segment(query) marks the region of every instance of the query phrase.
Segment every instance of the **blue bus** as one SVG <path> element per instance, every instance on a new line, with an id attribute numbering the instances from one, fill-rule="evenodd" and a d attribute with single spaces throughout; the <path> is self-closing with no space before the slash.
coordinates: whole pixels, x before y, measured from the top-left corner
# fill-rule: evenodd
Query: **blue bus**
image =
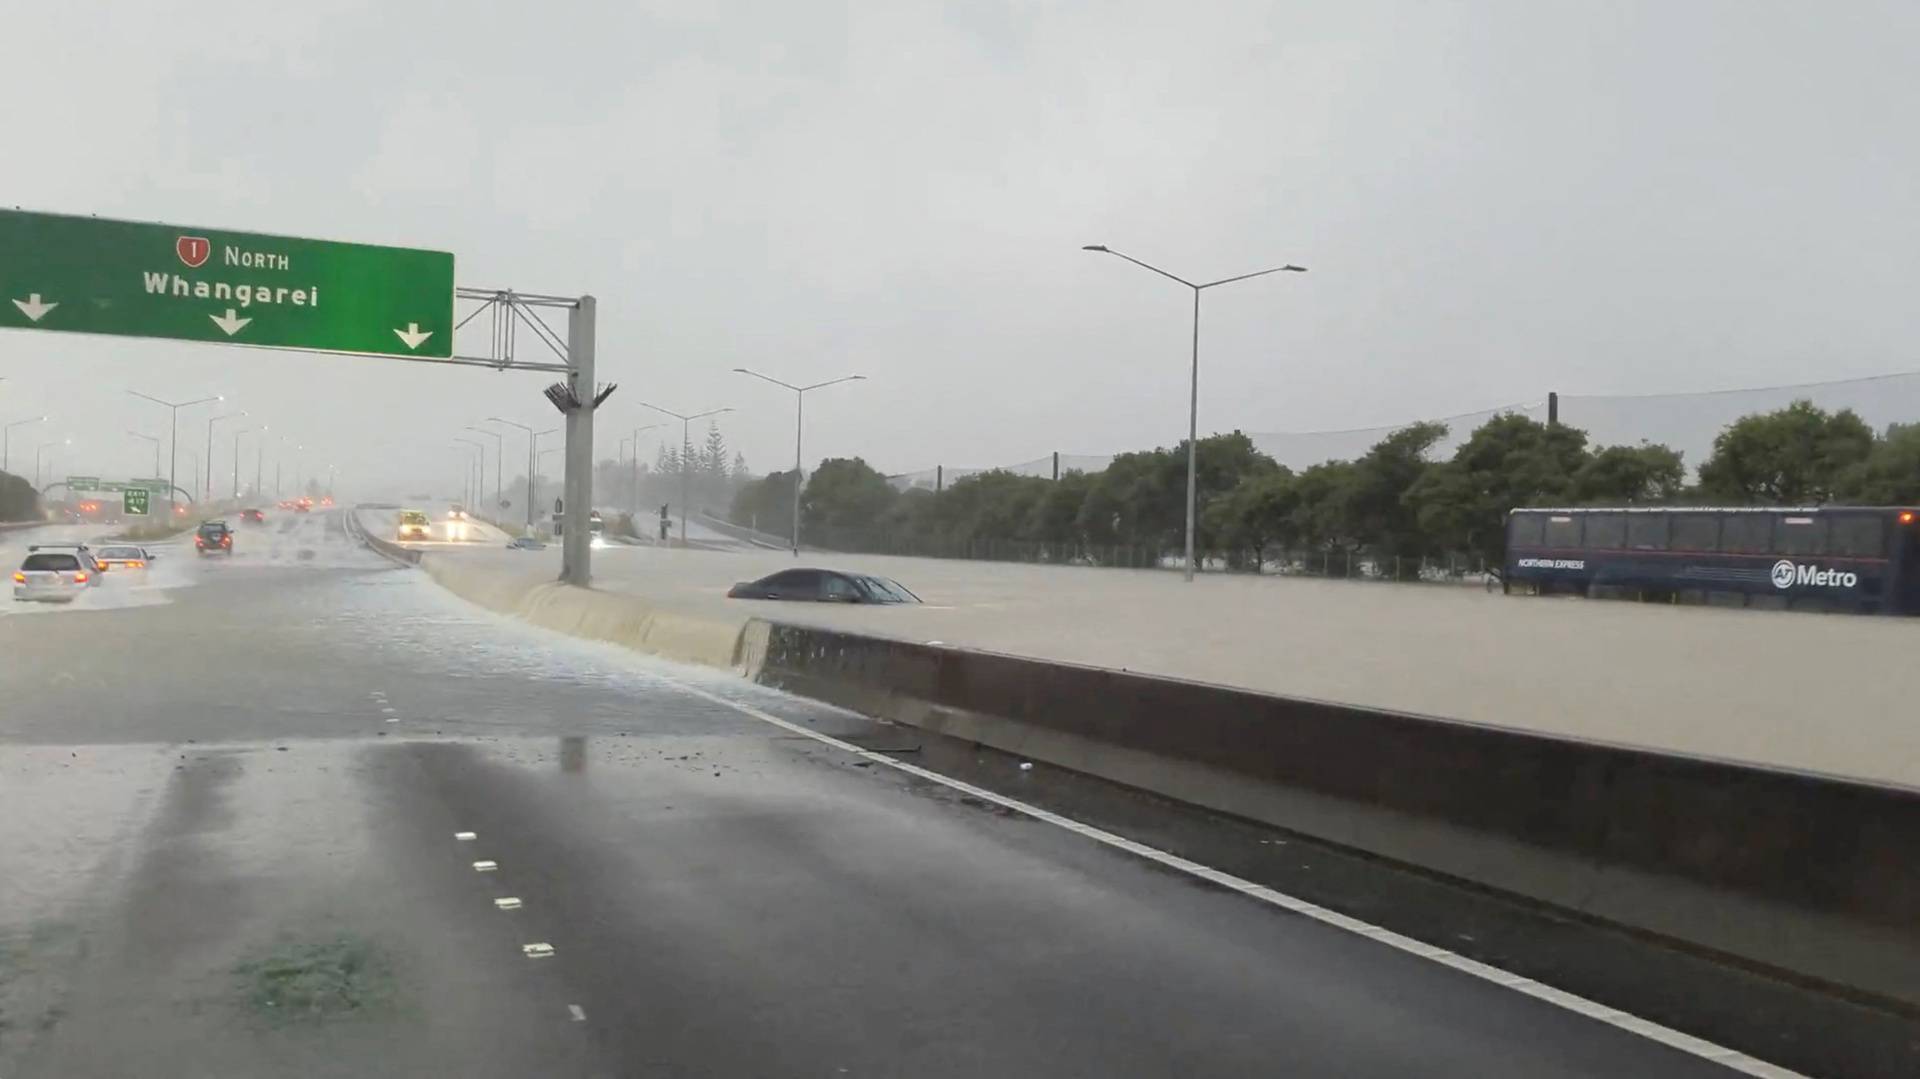
<path id="1" fill-rule="evenodd" d="M 1622 598 L 1863 613 L 1920 614 L 1920 530 L 1914 507 L 1738 507 L 1674 506 L 1668 507 L 1516 508 L 1507 517 L 1504 588 Z"/>

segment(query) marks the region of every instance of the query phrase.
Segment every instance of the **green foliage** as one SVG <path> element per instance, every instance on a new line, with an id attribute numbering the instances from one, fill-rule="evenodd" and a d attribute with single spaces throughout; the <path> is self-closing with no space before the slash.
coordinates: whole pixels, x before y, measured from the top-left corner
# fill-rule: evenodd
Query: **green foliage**
<path id="1" fill-rule="evenodd" d="M 1671 501 L 1680 497 L 1684 489 L 1685 471 L 1680 453 L 1666 446 L 1642 442 L 1639 446 L 1611 446 L 1595 451 L 1572 476 L 1572 497 L 1582 504 L 1615 505 Z"/>
<path id="2" fill-rule="evenodd" d="M 1875 444 L 1872 430 L 1850 409 L 1830 414 L 1802 399 L 1781 410 L 1743 417 L 1716 436 L 1713 453 L 1699 470 L 1702 491 L 1721 501 L 1807 504 L 1831 500 L 1843 477 L 1867 460 Z"/>
<path id="3" fill-rule="evenodd" d="M 1889 427 L 1884 437 L 1876 440 L 1865 459 L 1847 468 L 1838 481 L 1837 499 L 1864 505 L 1912 505 L 1920 502 L 1920 424 L 1894 424 Z"/>
<path id="4" fill-rule="evenodd" d="M 781 537 L 791 538 L 793 492 L 795 473 L 790 471 L 776 472 L 741 485 L 733 497 L 728 516 L 731 523 Z"/>
<path id="5" fill-rule="evenodd" d="M 813 535 L 827 537 L 859 537 L 873 535 L 876 526 L 899 496 L 883 476 L 861 458 L 825 459 L 805 484 L 802 499 L 803 528 Z"/>
<path id="6" fill-rule="evenodd" d="M 1405 494 L 1419 528 L 1437 548 L 1478 553 L 1490 561 L 1498 560 L 1503 550 L 1505 515 L 1514 506 L 1569 502 L 1573 497 L 1573 477 L 1587 461 L 1585 432 L 1561 425 L 1548 426 L 1518 414 L 1501 414 L 1487 421 L 1457 448 L 1452 458 L 1427 470 Z"/>
<path id="7" fill-rule="evenodd" d="M 0 521 L 24 521 L 38 519 L 41 514 L 38 495 L 30 481 L 8 472 L 0 472 Z"/>

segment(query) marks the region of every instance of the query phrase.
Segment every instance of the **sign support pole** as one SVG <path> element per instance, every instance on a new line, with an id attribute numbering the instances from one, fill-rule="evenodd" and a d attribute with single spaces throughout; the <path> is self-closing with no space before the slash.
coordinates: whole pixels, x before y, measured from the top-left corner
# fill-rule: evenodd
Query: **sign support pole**
<path id="1" fill-rule="evenodd" d="M 595 331 L 596 299 L 584 295 L 569 313 L 567 338 L 568 382 L 578 405 L 566 413 L 565 438 L 564 514 L 561 582 L 583 588 L 590 584 L 590 519 L 593 491 L 593 414 L 595 407 Z"/>

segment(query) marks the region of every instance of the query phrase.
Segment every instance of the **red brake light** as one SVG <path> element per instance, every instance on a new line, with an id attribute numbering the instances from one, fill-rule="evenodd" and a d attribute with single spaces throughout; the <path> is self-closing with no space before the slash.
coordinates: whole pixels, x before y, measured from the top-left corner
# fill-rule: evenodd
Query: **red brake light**
<path id="1" fill-rule="evenodd" d="M 1898 516 L 1899 523 L 1904 524 L 1910 524 L 1914 521 L 1915 515 L 1912 511 L 1901 511 Z"/>
<path id="2" fill-rule="evenodd" d="M 75 573 L 74 579 L 75 583 L 86 583 L 89 578 L 87 572 L 83 570 Z"/>

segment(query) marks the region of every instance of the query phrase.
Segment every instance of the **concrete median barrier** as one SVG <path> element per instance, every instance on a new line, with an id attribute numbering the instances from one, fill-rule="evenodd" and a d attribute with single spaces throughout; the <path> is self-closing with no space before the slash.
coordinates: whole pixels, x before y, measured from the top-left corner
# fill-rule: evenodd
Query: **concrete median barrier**
<path id="1" fill-rule="evenodd" d="M 666 607 L 635 596 L 577 588 L 539 576 L 499 572 L 498 567 L 463 560 L 456 556 L 428 554 L 419 562 L 434 580 L 455 594 L 478 605 L 565 634 L 622 645 L 647 654 L 720 668 L 740 669 L 747 617 L 720 617 Z"/>
<path id="2" fill-rule="evenodd" d="M 1520 896 L 1905 1010 L 1920 1007 L 1920 792 L 1109 670 L 775 624 L 743 641 L 742 668 L 765 684 L 1264 822 Z"/>

